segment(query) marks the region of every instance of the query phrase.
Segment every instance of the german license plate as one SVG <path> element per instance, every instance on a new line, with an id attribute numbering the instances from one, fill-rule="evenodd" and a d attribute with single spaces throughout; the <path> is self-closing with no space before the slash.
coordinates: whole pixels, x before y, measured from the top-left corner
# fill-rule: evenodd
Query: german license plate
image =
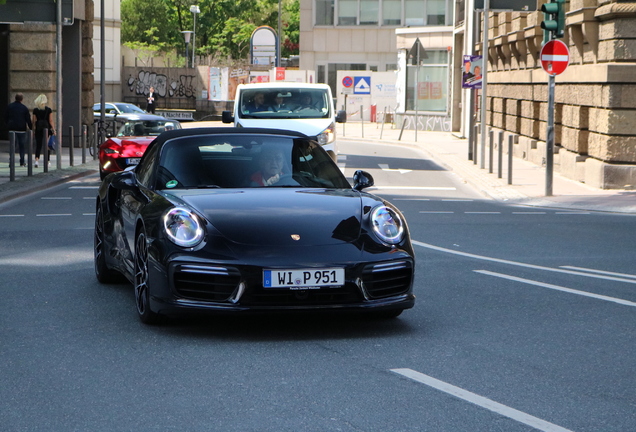
<path id="1" fill-rule="evenodd" d="M 263 270 L 263 286 L 266 288 L 287 288 L 293 290 L 317 289 L 329 287 L 339 287 L 344 285 L 345 272 L 343 268 L 323 268 L 321 269 L 289 269 Z"/>
<path id="2" fill-rule="evenodd" d="M 128 158 L 127 160 L 127 164 L 130 165 L 138 165 L 140 161 L 141 158 Z"/>

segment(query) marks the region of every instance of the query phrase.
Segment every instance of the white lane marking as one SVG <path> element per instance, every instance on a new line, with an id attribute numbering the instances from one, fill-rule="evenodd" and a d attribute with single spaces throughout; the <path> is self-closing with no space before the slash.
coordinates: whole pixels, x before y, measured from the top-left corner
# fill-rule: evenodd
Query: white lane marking
<path id="1" fill-rule="evenodd" d="M 23 217 L 26 215 L 22 214 L 10 214 L 6 215 L 0 215 L 0 217 Z"/>
<path id="2" fill-rule="evenodd" d="M 524 283 L 568 293 L 592 298 L 616 303 L 627 306 L 636 307 L 636 303 L 630 301 L 612 297 L 576 290 L 569 288 L 540 282 L 503 274 L 484 270 L 473 270 L 478 273 L 497 277 L 505 279 Z"/>
<path id="3" fill-rule="evenodd" d="M 95 213 L 84 213 L 81 215 L 86 216 L 94 216 L 97 214 Z"/>
<path id="4" fill-rule="evenodd" d="M 49 217 L 66 216 L 72 216 L 72 214 L 36 214 L 37 217 Z"/>
<path id="5" fill-rule="evenodd" d="M 70 186 L 69 189 L 99 189 L 100 186 Z"/>
<path id="6" fill-rule="evenodd" d="M 393 372 L 463 400 L 516 421 L 527 425 L 543 432 L 573 432 L 570 430 L 559 426 L 497 402 L 435 378 L 407 368 L 390 369 Z"/>
<path id="7" fill-rule="evenodd" d="M 427 187 L 407 186 L 374 186 L 367 189 L 372 189 L 376 190 L 379 189 L 396 190 L 394 189 L 401 190 L 429 190 L 450 191 L 454 191 L 457 189 L 454 187 Z"/>
<path id="8" fill-rule="evenodd" d="M 559 266 L 562 268 L 582 271 L 587 272 L 607 275 L 621 277 L 631 278 L 635 278 L 636 280 L 636 275 L 620 273 L 604 271 L 600 270 L 570 266 Z"/>
<path id="9" fill-rule="evenodd" d="M 403 174 L 413 171 L 409 169 L 391 169 L 388 164 L 378 164 L 378 165 L 383 171 L 390 172 L 400 172 L 398 173 Z"/>
<path id="10" fill-rule="evenodd" d="M 468 214 L 501 214 L 501 212 L 497 212 L 475 211 L 468 211 L 463 213 Z"/>
<path id="11" fill-rule="evenodd" d="M 600 275 L 589 273 L 567 270 L 559 268 L 554 268 L 535 265 L 484 256 L 463 252 L 453 250 L 436 246 L 415 240 L 412 240 L 412 244 L 422 247 L 443 252 L 481 260 L 488 261 L 534 269 L 562 273 L 594 278 L 629 283 L 636 283 L 636 280 L 625 279 Z"/>
<path id="12" fill-rule="evenodd" d="M 42 200 L 72 200 L 72 197 L 41 197 Z"/>
<path id="13" fill-rule="evenodd" d="M 455 212 L 451 211 L 419 211 L 420 214 L 452 214 Z"/>
<path id="14" fill-rule="evenodd" d="M 569 211 L 565 212 L 555 212 L 555 214 L 560 215 L 588 215 L 592 214 L 590 212 L 576 211 Z"/>
<path id="15" fill-rule="evenodd" d="M 97 198 L 94 196 L 92 197 L 83 197 L 84 200 L 94 200 Z"/>
<path id="16" fill-rule="evenodd" d="M 532 214 L 543 215 L 547 213 L 545 212 L 514 212 L 513 210 L 512 214 L 522 215 L 534 215 Z"/>

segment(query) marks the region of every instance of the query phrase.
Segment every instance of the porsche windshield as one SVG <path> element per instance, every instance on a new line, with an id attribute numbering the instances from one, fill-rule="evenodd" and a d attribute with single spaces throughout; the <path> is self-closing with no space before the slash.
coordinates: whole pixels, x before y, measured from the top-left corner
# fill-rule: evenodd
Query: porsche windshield
<path id="1" fill-rule="evenodd" d="M 328 93 L 325 89 L 317 89 L 261 88 L 242 91 L 239 102 L 240 110 L 238 114 L 240 118 L 267 119 L 306 119 L 327 118 L 331 117 L 331 103 Z"/>
<path id="2" fill-rule="evenodd" d="M 350 185 L 338 167 L 320 145 L 313 141 L 288 136 L 227 134 L 229 135 L 199 135 L 176 138 L 166 142 L 163 147 L 157 172 L 156 189 L 191 188 L 251 188 L 274 187 L 317 188 L 342 188 L 351 189 Z"/>

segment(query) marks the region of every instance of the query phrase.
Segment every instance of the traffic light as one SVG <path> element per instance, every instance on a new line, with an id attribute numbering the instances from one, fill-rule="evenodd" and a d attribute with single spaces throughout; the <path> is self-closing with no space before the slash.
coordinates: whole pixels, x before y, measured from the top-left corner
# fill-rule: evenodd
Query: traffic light
<path id="1" fill-rule="evenodd" d="M 550 2 L 542 5 L 541 10 L 544 14 L 544 19 L 541 23 L 541 28 L 544 29 L 544 39 L 550 40 L 564 37 L 565 25 L 565 0 L 550 0 Z"/>

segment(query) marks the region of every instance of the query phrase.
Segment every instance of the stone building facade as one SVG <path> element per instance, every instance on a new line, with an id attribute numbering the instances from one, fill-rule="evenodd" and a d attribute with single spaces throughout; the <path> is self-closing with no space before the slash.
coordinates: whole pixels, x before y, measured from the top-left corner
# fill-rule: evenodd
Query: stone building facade
<path id="1" fill-rule="evenodd" d="M 554 169 L 567 177 L 596 187 L 608 189 L 636 189 L 636 2 L 600 0 L 569 0 L 566 4 L 566 33 L 563 40 L 570 49 L 570 63 L 565 72 L 556 77 L 555 98 L 555 144 Z M 543 41 L 543 30 L 539 27 L 544 15 L 540 12 L 500 12 L 489 15 L 489 28 L 487 125 L 495 129 L 519 136 L 514 148 L 515 156 L 522 157 L 538 164 L 544 164 L 546 155 L 548 75 L 541 68 L 539 54 Z M 476 40 L 474 51 L 481 53 L 482 41 Z M 539 0 L 539 6 L 546 1 Z"/>
<path id="2" fill-rule="evenodd" d="M 45 94 L 48 99 L 48 104 L 53 110 L 56 117 L 58 110 L 56 104 L 57 85 L 56 44 L 56 26 L 52 24 L 27 23 L 23 24 L 0 24 L 0 56 L 7 73 L 0 75 L 0 139 L 6 138 L 6 126 L 3 121 L 6 105 L 14 100 L 14 95 L 19 92 L 24 94 L 24 102 L 31 111 L 34 107 L 34 101 L 39 94 Z M 68 136 L 69 126 L 73 126 L 77 144 L 82 125 L 92 125 L 93 119 L 92 106 L 94 102 L 93 91 L 94 87 L 93 36 L 93 0 L 75 0 L 73 25 L 64 25 L 62 31 L 62 101 L 63 139 Z"/>

